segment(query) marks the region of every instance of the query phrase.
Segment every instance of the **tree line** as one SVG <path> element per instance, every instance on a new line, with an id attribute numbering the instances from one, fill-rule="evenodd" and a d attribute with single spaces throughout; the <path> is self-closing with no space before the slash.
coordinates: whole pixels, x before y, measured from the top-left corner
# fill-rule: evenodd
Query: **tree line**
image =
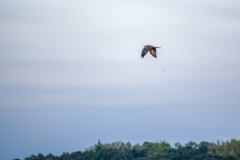
<path id="1" fill-rule="evenodd" d="M 25 160 L 240 160 L 240 140 L 234 139 L 226 141 L 209 142 L 203 141 L 198 143 L 191 141 L 183 145 L 179 143 L 175 143 L 172 147 L 168 142 L 164 141 L 154 142 L 145 142 L 141 145 L 138 144 L 134 145 L 128 142 L 126 143 L 119 141 L 111 143 L 101 143 L 100 141 L 96 144 L 89 148 L 84 151 L 78 151 L 70 153 L 64 153 L 59 156 L 52 155 L 51 153 L 47 155 L 40 154 L 36 155 L 31 155 L 30 157 L 26 157 Z M 13 160 L 19 160 L 18 158 Z"/>

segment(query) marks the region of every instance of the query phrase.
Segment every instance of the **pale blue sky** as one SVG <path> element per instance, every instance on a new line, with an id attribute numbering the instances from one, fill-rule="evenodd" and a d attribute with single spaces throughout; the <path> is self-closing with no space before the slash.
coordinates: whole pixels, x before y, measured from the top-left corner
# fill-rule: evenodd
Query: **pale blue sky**
<path id="1" fill-rule="evenodd" d="M 0 150 L 1 157 L 5 159 L 22 158 L 38 153 L 59 155 L 63 153 L 87 149 L 100 139 L 104 143 L 116 141 L 130 142 L 134 144 L 149 141 L 165 140 L 169 143 L 195 141 L 206 141 L 227 140 L 231 138 L 240 138 L 240 44 L 240 2 L 236 0 L 228 1 L 191 1 L 187 0 L 179 1 L 136 0 L 128 1 L 74 1 L 44 0 L 40 1 L 24 0 L 19 1 L 11 0 L 1 0 L 0 5 Z M 159 46 L 157 60 L 148 54 L 142 60 L 140 56 L 142 47 L 147 44 Z"/>

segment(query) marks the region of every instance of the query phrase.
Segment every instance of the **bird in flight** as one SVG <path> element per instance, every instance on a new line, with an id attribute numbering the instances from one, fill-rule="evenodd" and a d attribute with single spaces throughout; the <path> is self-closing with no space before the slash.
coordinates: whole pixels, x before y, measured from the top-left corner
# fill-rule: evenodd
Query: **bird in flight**
<path id="1" fill-rule="evenodd" d="M 148 53 L 146 52 L 150 51 L 150 53 L 153 57 L 157 58 L 157 55 L 156 48 L 160 48 L 162 47 L 157 47 L 149 45 L 145 45 L 143 49 L 141 54 L 141 58 L 145 58 L 143 57 Z"/>

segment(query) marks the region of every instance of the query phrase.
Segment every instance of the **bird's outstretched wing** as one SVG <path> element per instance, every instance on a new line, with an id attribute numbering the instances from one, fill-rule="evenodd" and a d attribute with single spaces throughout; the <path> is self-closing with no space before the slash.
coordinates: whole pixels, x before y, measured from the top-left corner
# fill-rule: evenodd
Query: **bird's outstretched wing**
<path id="1" fill-rule="evenodd" d="M 148 48 L 143 48 L 141 55 L 141 59 L 142 58 L 146 55 L 149 50 Z"/>

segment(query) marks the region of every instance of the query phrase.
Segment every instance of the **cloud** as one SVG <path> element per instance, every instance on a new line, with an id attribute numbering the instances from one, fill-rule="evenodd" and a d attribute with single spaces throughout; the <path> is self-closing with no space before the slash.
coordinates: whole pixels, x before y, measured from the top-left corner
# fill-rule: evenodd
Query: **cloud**
<path id="1" fill-rule="evenodd" d="M 27 138 L 31 133 L 44 140 L 46 136 L 52 134 L 53 144 L 66 135 L 70 137 L 68 142 L 57 146 L 69 146 L 69 142 L 76 143 L 75 138 L 82 134 L 82 143 L 87 144 L 100 138 L 119 140 L 118 136 L 124 139 L 141 140 L 160 138 L 182 140 L 186 140 L 193 137 L 199 139 L 221 137 L 232 136 L 238 131 L 233 127 L 239 120 L 239 82 L 240 78 L 239 47 L 240 29 L 239 12 L 239 2 L 209 1 L 194 2 L 188 1 L 132 1 L 87 1 L 34 1 L 26 0 L 22 1 L 0 1 L 0 100 L 1 126 L 11 128 L 11 134 L 6 130 L 0 137 L 6 137 L 3 144 L 14 150 L 10 140 L 20 133 L 27 143 L 30 154 L 32 141 Z M 157 60 L 148 53 L 142 60 L 140 56 L 142 48 L 147 44 L 159 46 Z M 53 126 L 57 126 L 57 130 L 74 130 L 73 136 L 65 132 L 55 138 Z M 40 126 L 38 134 L 31 130 L 35 126 Z M 121 134 L 111 131 L 116 124 L 120 127 L 115 129 Z M 21 124 L 22 129 L 16 130 L 16 124 Z M 57 147 L 56 152 L 62 153 L 62 148 Z M 80 130 L 88 125 L 90 126 L 84 132 Z M 177 137 L 169 132 L 180 133 Z M 100 133 L 99 137 L 91 132 Z M 151 134 L 143 132 L 151 130 Z M 186 130 L 190 132 L 186 138 Z M 210 131 L 203 135 L 202 131 Z M 38 152 L 46 147 L 40 147 Z M 36 120 L 30 122 L 28 118 Z M 142 135 L 136 136 L 140 131 Z M 42 126 L 47 127 L 42 130 Z M 45 146 L 42 142 L 40 146 Z"/>

